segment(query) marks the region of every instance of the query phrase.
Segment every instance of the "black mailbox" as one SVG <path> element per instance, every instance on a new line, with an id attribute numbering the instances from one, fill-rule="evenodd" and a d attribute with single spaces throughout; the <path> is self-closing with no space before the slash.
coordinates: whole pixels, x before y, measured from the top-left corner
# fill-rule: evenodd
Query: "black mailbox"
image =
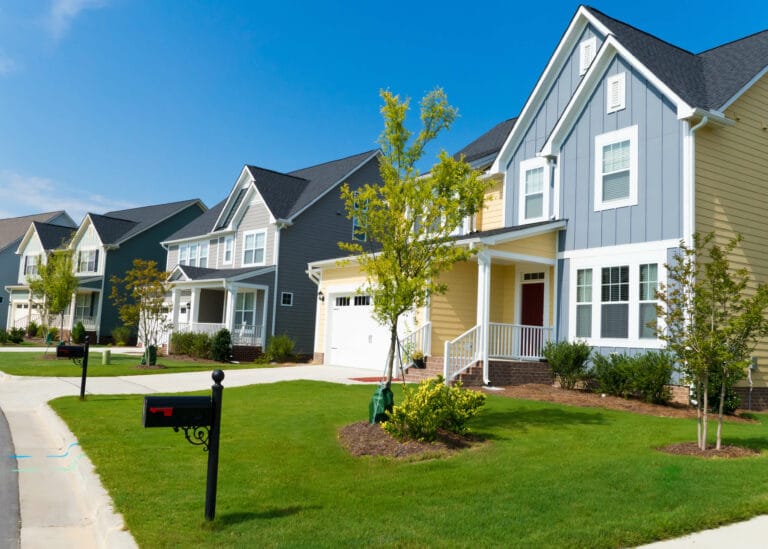
<path id="1" fill-rule="evenodd" d="M 210 397 L 204 396 L 144 396 L 143 427 L 200 427 L 211 426 L 212 420 L 212 402 Z"/>
<path id="2" fill-rule="evenodd" d="M 70 345 L 60 345 L 56 347 L 56 358 L 69 358 L 74 359 L 79 358 L 83 358 L 85 354 L 84 350 L 84 346 Z"/>

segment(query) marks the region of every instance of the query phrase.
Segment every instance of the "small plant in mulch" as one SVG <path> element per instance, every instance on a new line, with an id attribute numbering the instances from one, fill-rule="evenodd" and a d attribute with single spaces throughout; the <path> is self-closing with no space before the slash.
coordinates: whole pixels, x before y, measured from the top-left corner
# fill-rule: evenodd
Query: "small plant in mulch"
<path id="1" fill-rule="evenodd" d="M 712 446 L 708 446 L 705 450 L 700 449 L 696 442 L 684 442 L 669 445 L 658 449 L 660 452 L 676 455 L 692 456 L 710 459 L 713 458 L 740 458 L 761 456 L 761 452 L 755 449 L 738 446 L 724 445 L 719 450 Z"/>

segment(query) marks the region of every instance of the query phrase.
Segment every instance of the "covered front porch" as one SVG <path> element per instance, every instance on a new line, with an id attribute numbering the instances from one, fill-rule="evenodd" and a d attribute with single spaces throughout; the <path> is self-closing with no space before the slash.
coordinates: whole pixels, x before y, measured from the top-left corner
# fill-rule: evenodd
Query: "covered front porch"
<path id="1" fill-rule="evenodd" d="M 453 269 L 442 276 L 448 287 L 446 294 L 432 297 L 427 315 L 429 320 L 419 330 L 429 334 L 406 334 L 405 341 L 414 337 L 429 343 L 423 346 L 431 350 L 431 364 L 441 360 L 443 377 L 449 382 L 473 368 L 481 367 L 483 384 L 490 384 L 490 365 L 493 361 L 496 372 L 501 367 L 500 362 L 516 363 L 541 361 L 543 345 L 555 338 L 554 304 L 556 300 L 557 263 L 556 258 L 556 235 L 562 224 L 549 224 L 531 231 L 512 231 L 489 238 L 479 238 L 471 244 L 478 250 L 471 261 L 455 265 Z"/>

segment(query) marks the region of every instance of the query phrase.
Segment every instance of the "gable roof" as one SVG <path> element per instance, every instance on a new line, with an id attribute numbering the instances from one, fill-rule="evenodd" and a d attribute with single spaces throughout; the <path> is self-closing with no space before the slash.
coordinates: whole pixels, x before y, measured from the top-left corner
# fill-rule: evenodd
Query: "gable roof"
<path id="1" fill-rule="evenodd" d="M 37 234 L 45 251 L 61 248 L 63 244 L 67 242 L 76 231 L 76 227 L 68 227 L 34 221 L 31 226 Z"/>
<path id="2" fill-rule="evenodd" d="M 696 54 L 687 51 L 607 15 L 592 7 L 586 7 L 587 11 L 603 24 L 631 53 L 691 106 L 709 110 L 721 110 L 724 104 L 768 65 L 768 31 L 763 31 Z"/>
<path id="3" fill-rule="evenodd" d="M 21 239 L 30 227 L 31 223 L 36 221 L 46 223 L 51 221 L 60 216 L 65 215 L 69 220 L 73 228 L 75 224 L 64 210 L 57 211 L 4 219 L 0 219 L 0 252 Z"/>
<path id="4" fill-rule="evenodd" d="M 224 269 L 207 268 L 184 265 L 178 265 L 170 272 L 169 279 L 181 273 L 188 281 L 235 280 L 254 276 L 274 271 L 274 266 L 242 268 Z"/>
<path id="5" fill-rule="evenodd" d="M 464 160 L 475 168 L 482 168 L 492 163 L 498 153 L 501 149 L 507 137 L 517 121 L 517 116 L 499 123 L 463 148 L 454 155 L 455 159 L 464 156 Z"/>
<path id="6" fill-rule="evenodd" d="M 375 149 L 340 159 L 285 173 L 250 165 L 244 166 L 244 171 L 252 179 L 257 190 L 275 219 L 291 220 L 300 214 L 308 207 L 338 185 L 347 177 L 378 155 L 379 151 Z M 239 200 L 231 200 L 232 192 L 239 192 L 240 188 L 237 184 L 229 196 L 192 222 L 167 238 L 164 243 L 200 237 L 221 229 L 217 225 L 223 225 L 220 220 L 228 203 L 232 205 L 228 209 L 234 209 L 240 206 Z"/>
<path id="7" fill-rule="evenodd" d="M 145 231 L 189 207 L 197 205 L 205 212 L 206 206 L 198 199 L 190 199 L 188 200 L 108 212 L 102 215 L 98 214 L 88 213 L 86 217 L 94 227 L 103 245 L 117 245 Z M 84 222 L 78 231 L 83 230 Z"/>

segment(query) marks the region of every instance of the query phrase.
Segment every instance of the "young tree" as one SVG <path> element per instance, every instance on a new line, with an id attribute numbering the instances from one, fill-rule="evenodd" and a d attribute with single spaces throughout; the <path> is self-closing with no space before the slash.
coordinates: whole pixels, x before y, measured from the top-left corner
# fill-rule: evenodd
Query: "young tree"
<path id="1" fill-rule="evenodd" d="M 157 347 L 159 337 L 167 327 L 167 323 L 165 311 L 165 296 L 169 290 L 167 282 L 168 273 L 157 269 L 157 263 L 151 260 L 133 259 L 133 268 L 127 271 L 124 278 L 114 276 L 110 279 L 113 285 L 110 298 L 119 311 L 119 316 L 126 326 L 137 326 L 138 336 L 145 348 L 145 360 L 147 365 L 154 365 L 150 360 L 150 346 Z"/>
<path id="2" fill-rule="evenodd" d="M 714 242 L 714 233 L 703 235 L 695 234 L 692 248 L 681 242 L 681 250 L 671 265 L 666 265 L 668 272 L 668 284 L 660 286 L 657 297 L 663 305 L 656 308 L 663 325 L 658 330 L 659 336 L 676 356 L 686 380 L 693 385 L 697 408 L 697 443 L 702 450 L 706 449 L 708 418 L 708 391 L 712 375 L 721 380 L 716 441 L 716 450 L 721 448 L 723 409 L 727 385 L 742 377 L 759 338 L 768 335 L 768 285 L 759 283 L 754 290 L 749 291 L 750 275 L 746 269 L 732 270 L 728 257 L 742 240 L 740 235 L 721 246 Z"/>
<path id="3" fill-rule="evenodd" d="M 424 154 L 426 146 L 443 130 L 449 128 L 457 115 L 456 109 L 450 105 L 442 89 L 437 89 L 425 95 L 420 104 L 422 127 L 414 139 L 404 124 L 410 101 L 382 90 L 384 129 L 378 141 L 381 148 L 380 167 L 381 185 L 367 185 L 353 191 L 345 184 L 341 191 L 348 217 L 354 220 L 358 240 L 339 244 L 342 249 L 356 255 L 361 269 L 367 275 L 366 292 L 372 296 L 375 319 L 390 330 L 390 344 L 386 365 L 387 389 L 391 384 L 398 343 L 398 319 L 406 312 L 425 305 L 429 296 L 444 293 L 447 288 L 440 280 L 440 274 L 451 268 L 454 263 L 468 259 L 473 250 L 453 244 L 453 235 L 465 220 L 481 208 L 488 183 L 479 179 L 479 174 L 461 159 L 457 160 L 442 151 L 437 163 L 428 174 L 422 175 L 416 166 Z"/>
<path id="4" fill-rule="evenodd" d="M 27 281 L 31 294 L 42 301 L 43 316 L 47 326 L 50 326 L 50 318 L 58 315 L 60 322 L 60 334 L 63 334 L 64 320 L 64 315 L 79 284 L 78 280 L 74 273 L 72 259 L 72 251 L 68 249 L 54 251 L 48 255 L 46 262 L 38 266 L 38 276 L 28 276 Z"/>

